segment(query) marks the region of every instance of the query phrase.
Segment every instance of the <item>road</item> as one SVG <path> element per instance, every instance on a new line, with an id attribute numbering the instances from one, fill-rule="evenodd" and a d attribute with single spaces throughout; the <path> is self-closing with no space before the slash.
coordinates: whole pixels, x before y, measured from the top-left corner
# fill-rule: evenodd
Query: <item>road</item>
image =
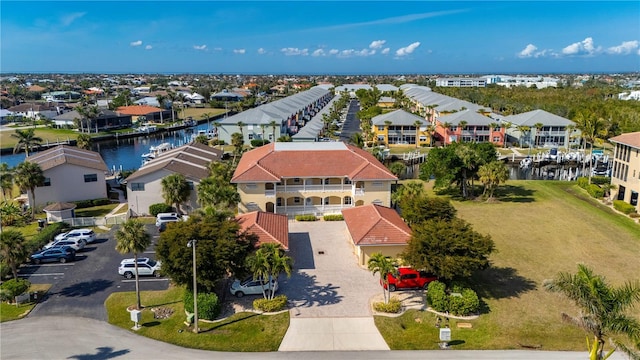
<path id="1" fill-rule="evenodd" d="M 360 108 L 358 100 L 351 100 L 349 104 L 348 110 L 341 132 L 340 136 L 340 140 L 346 143 L 349 143 L 351 136 L 355 133 L 361 132 L 360 127 L 360 121 L 356 115 Z"/>

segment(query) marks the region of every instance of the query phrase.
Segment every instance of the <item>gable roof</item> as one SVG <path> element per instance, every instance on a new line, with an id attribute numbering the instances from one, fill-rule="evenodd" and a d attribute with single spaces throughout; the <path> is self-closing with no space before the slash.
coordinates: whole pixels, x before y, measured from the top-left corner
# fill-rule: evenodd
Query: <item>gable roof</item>
<path id="1" fill-rule="evenodd" d="M 127 177 L 127 181 L 133 180 L 160 170 L 166 170 L 175 173 L 179 173 L 183 175 L 188 179 L 198 181 L 210 176 L 209 165 L 211 161 L 220 161 L 223 155 L 223 151 L 195 142 L 193 142 L 165 152 L 154 159 L 148 162 L 137 171 Z"/>
<path id="2" fill-rule="evenodd" d="M 407 243 L 411 236 L 411 230 L 396 211 L 390 208 L 374 204 L 341 210 L 354 244 L 361 246 L 398 245 L 403 245 Z"/>
<path id="3" fill-rule="evenodd" d="M 487 126 L 492 123 L 497 123 L 497 120 L 494 119 L 471 110 L 465 110 L 445 115 L 438 118 L 437 121 L 441 123 L 449 123 L 453 125 L 458 125 L 462 121 L 466 121 L 467 125 L 474 125 Z"/>
<path id="4" fill-rule="evenodd" d="M 631 147 L 638 149 L 640 149 L 640 132 L 633 132 L 631 133 L 627 133 L 619 135 L 609 139 L 610 142 L 618 143 L 630 146 Z"/>
<path id="5" fill-rule="evenodd" d="M 259 211 L 255 211 L 249 213 L 236 215 L 236 219 L 238 220 L 242 230 L 257 235 L 259 239 L 258 244 L 269 243 L 276 243 L 281 245 L 285 250 L 289 250 L 288 232 L 288 217 L 284 214 L 278 214 Z"/>
<path id="6" fill-rule="evenodd" d="M 8 108 L 9 111 L 16 112 L 27 112 L 31 111 L 35 112 L 48 111 L 55 111 L 57 110 L 55 106 L 49 104 L 29 103 L 23 103 L 18 105 Z"/>
<path id="7" fill-rule="evenodd" d="M 66 145 L 60 145 L 39 153 L 30 156 L 26 159 L 31 162 L 36 163 L 40 166 L 43 171 L 65 164 L 71 164 L 98 170 L 103 171 L 108 171 L 107 166 L 99 153 L 92 151 Z"/>
<path id="8" fill-rule="evenodd" d="M 121 113 L 121 114 L 137 116 L 150 114 L 151 113 L 156 113 L 162 111 L 160 108 L 151 106 L 143 105 L 132 105 L 128 106 L 122 106 L 117 108 L 117 112 Z"/>
<path id="9" fill-rule="evenodd" d="M 278 182 L 283 178 L 312 177 L 346 177 L 353 181 L 364 180 L 398 180 L 395 176 L 370 153 L 351 145 L 340 142 L 278 142 L 265 145 L 244 154 L 240 160 L 232 179 L 233 183 L 260 182 Z"/>
<path id="10" fill-rule="evenodd" d="M 399 109 L 394 111 L 376 116 L 372 118 L 372 124 L 380 126 L 381 125 L 385 125 L 385 121 L 390 121 L 394 125 L 413 126 L 416 121 L 418 121 L 425 126 L 429 124 L 425 119 L 417 115 L 413 114 L 401 109 Z"/>
<path id="11" fill-rule="evenodd" d="M 546 126 L 550 125 L 565 126 L 572 125 L 576 124 L 572 121 L 567 119 L 543 110 L 539 109 L 515 115 L 507 116 L 504 120 L 509 122 L 517 126 L 528 126 L 533 127 L 537 123 L 541 123 Z"/>

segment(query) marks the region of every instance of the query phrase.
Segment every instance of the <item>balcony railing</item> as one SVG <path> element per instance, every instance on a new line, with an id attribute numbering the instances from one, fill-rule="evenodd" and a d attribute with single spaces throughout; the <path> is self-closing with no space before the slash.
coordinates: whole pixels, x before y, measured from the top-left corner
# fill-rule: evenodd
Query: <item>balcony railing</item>
<path id="1" fill-rule="evenodd" d="M 265 196 L 268 197 L 274 197 L 276 194 L 276 190 L 274 189 L 266 189 L 265 192 Z"/>
<path id="2" fill-rule="evenodd" d="M 355 206 L 351 204 L 344 204 L 342 205 L 306 205 L 284 206 L 275 206 L 275 213 L 286 214 L 290 215 L 313 214 L 317 215 L 332 214 L 340 213 L 342 209 L 351 208 Z"/>
<path id="3" fill-rule="evenodd" d="M 352 191 L 354 185 L 350 184 L 314 184 L 310 185 L 280 185 L 276 186 L 276 192 L 316 192 L 339 191 Z"/>

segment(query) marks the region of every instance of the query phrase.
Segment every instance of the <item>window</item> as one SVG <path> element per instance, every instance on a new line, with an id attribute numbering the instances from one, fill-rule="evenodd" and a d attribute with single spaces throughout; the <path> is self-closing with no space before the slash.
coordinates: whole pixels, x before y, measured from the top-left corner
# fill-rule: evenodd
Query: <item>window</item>
<path id="1" fill-rule="evenodd" d="M 347 178 L 344 179 L 344 184 L 352 184 L 351 180 Z"/>
<path id="2" fill-rule="evenodd" d="M 51 179 L 47 177 L 44 180 L 43 186 L 51 186 Z"/>
<path id="3" fill-rule="evenodd" d="M 294 203 L 299 203 L 301 202 L 301 198 L 299 197 L 294 197 Z"/>
<path id="4" fill-rule="evenodd" d="M 258 186 L 254 183 L 248 183 L 247 185 L 246 183 L 246 188 L 249 189 L 256 189 L 257 187 Z"/>
<path id="5" fill-rule="evenodd" d="M 134 191 L 144 191 L 145 189 L 144 183 L 131 183 L 131 190 Z"/>
<path id="6" fill-rule="evenodd" d="M 248 133 L 248 140 L 253 140 L 254 138 L 254 134 L 250 133 L 249 135 Z"/>
<path id="7" fill-rule="evenodd" d="M 352 198 L 350 196 L 346 196 L 344 199 L 344 204 L 347 205 L 351 205 L 352 203 Z"/>
<path id="8" fill-rule="evenodd" d="M 381 187 L 383 186 L 383 182 L 379 181 L 374 181 L 373 183 L 372 181 L 372 186 L 375 187 Z"/>
<path id="9" fill-rule="evenodd" d="M 300 178 L 294 178 L 293 181 L 295 183 L 300 183 Z"/>
<path id="10" fill-rule="evenodd" d="M 85 174 L 84 177 L 84 182 L 97 182 L 97 174 Z"/>

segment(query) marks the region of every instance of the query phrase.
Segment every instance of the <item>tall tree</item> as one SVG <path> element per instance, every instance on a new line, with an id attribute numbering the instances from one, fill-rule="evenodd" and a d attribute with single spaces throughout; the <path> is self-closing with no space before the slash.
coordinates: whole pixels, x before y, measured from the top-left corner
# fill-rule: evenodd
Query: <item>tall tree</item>
<path id="1" fill-rule="evenodd" d="M 156 96 L 156 99 L 159 105 L 158 105 L 160 109 L 160 122 L 164 124 L 163 113 L 166 108 L 166 103 L 167 97 L 164 95 L 159 94 L 159 95 Z"/>
<path id="2" fill-rule="evenodd" d="M 25 261 L 29 254 L 29 250 L 27 246 L 27 242 L 23 234 L 19 231 L 11 229 L 12 230 L 5 230 L 0 233 L 0 261 L 8 266 L 11 270 L 14 279 L 18 279 L 18 275 L 17 271 L 19 266 Z"/>
<path id="3" fill-rule="evenodd" d="M 276 280 L 283 271 L 289 277 L 291 274 L 293 261 L 291 257 L 287 256 L 279 244 L 273 243 L 263 243 L 254 254 L 247 258 L 247 263 L 251 272 L 252 272 L 254 280 L 262 279 L 262 284 L 263 296 L 268 299 L 273 299 L 274 295 L 272 291 L 266 292 L 265 283 L 271 279 Z"/>
<path id="4" fill-rule="evenodd" d="M 23 148 L 27 157 L 29 156 L 29 151 L 35 147 L 39 146 L 42 141 L 42 138 L 35 136 L 35 129 L 31 128 L 27 129 L 16 129 L 14 133 L 10 136 L 18 139 L 16 145 L 14 146 L 13 153 L 16 153 Z"/>
<path id="5" fill-rule="evenodd" d="M 415 141 L 416 147 L 417 149 L 419 146 L 419 142 L 421 130 L 420 129 L 422 122 L 418 120 L 416 120 L 413 125 L 416 129 L 416 137 Z"/>
<path id="6" fill-rule="evenodd" d="M 231 184 L 223 178 L 219 178 L 214 176 L 210 176 L 202 180 L 197 186 L 198 202 L 203 208 L 212 207 L 221 210 L 231 210 L 236 209 L 240 198 L 235 185 Z"/>
<path id="7" fill-rule="evenodd" d="M 11 198 L 13 189 L 13 171 L 9 168 L 8 164 L 3 162 L 4 163 L 0 163 L 0 188 L 2 192 L 3 198 L 4 200 Z"/>
<path id="8" fill-rule="evenodd" d="M 364 147 L 364 139 L 361 133 L 355 133 L 351 136 L 350 141 L 351 143 L 357 147 L 361 149 Z"/>
<path id="9" fill-rule="evenodd" d="M 488 194 L 487 202 L 493 198 L 495 189 L 502 183 L 506 182 L 509 178 L 509 170 L 503 162 L 499 161 L 494 161 L 483 165 L 479 167 L 478 173 L 480 181 L 484 186 L 483 196 Z"/>
<path id="10" fill-rule="evenodd" d="M 39 164 L 26 161 L 21 163 L 15 168 L 14 177 L 14 181 L 19 188 L 23 191 L 28 191 L 29 201 L 32 219 L 35 217 L 36 202 L 35 193 L 35 188 L 44 185 L 45 179 L 43 172 Z"/>
<path id="11" fill-rule="evenodd" d="M 235 166 L 237 159 L 237 157 L 241 155 L 244 149 L 244 136 L 240 133 L 233 133 L 231 136 L 231 144 L 234 148 L 234 155 L 233 162 L 234 166 Z"/>
<path id="12" fill-rule="evenodd" d="M 574 274 L 563 272 L 558 273 L 554 279 L 544 281 L 544 287 L 549 291 L 562 294 L 574 302 L 579 309 L 579 314 L 575 317 L 562 312 L 562 319 L 581 328 L 588 333 L 587 342 L 590 360 L 600 360 L 608 357 L 615 351 L 614 347 L 604 356 L 605 341 L 609 334 L 624 334 L 637 343 L 640 339 L 640 322 L 626 312 L 640 301 L 640 280 L 630 281 L 619 287 L 614 287 L 608 283 L 604 277 L 594 274 L 593 270 L 583 264 L 578 264 L 578 273 Z M 591 335 L 592 342 L 588 341 Z"/>
<path id="13" fill-rule="evenodd" d="M 534 126 L 536 129 L 536 134 L 534 140 L 534 144 L 538 147 L 540 146 L 541 136 L 541 131 L 544 126 L 544 124 L 539 122 L 537 123 L 535 123 Z"/>
<path id="14" fill-rule="evenodd" d="M 90 135 L 86 134 L 79 134 L 77 138 L 76 139 L 76 146 L 79 148 L 87 150 L 91 150 L 92 144 L 92 139 Z"/>
<path id="15" fill-rule="evenodd" d="M 161 181 L 163 198 L 164 198 L 166 203 L 175 206 L 176 211 L 180 214 L 181 212 L 180 205 L 188 199 L 190 195 L 190 187 L 184 175 L 179 173 L 175 173 L 165 177 Z"/>
<path id="16" fill-rule="evenodd" d="M 275 142 L 277 138 L 275 134 L 278 123 L 274 120 L 273 120 L 268 124 L 271 126 L 272 130 L 272 141 Z"/>
<path id="17" fill-rule="evenodd" d="M 380 278 L 380 282 L 384 285 L 383 290 L 384 304 L 388 303 L 390 299 L 390 292 L 388 279 L 388 275 L 393 275 L 397 273 L 397 262 L 390 257 L 389 256 L 385 256 L 381 253 L 377 252 L 377 253 L 372 254 L 368 261 L 367 266 L 369 271 L 371 271 L 373 275 L 379 274 Z"/>
<path id="18" fill-rule="evenodd" d="M 136 308 L 140 309 L 141 305 L 139 285 L 138 264 L 138 254 L 143 253 L 151 243 L 151 238 L 144 228 L 144 224 L 136 219 L 130 219 L 125 222 L 115 234 L 116 244 L 115 249 L 122 254 L 133 253 L 134 257 L 135 280 L 136 294 Z"/>
<path id="19" fill-rule="evenodd" d="M 419 224 L 429 220 L 440 220 L 451 221 L 456 217 L 457 210 L 453 206 L 448 199 L 441 197 L 435 197 L 427 196 L 423 187 L 421 191 L 416 189 L 412 191 L 408 188 L 401 198 L 398 200 L 402 215 L 404 219 L 411 228 L 414 224 Z"/>

